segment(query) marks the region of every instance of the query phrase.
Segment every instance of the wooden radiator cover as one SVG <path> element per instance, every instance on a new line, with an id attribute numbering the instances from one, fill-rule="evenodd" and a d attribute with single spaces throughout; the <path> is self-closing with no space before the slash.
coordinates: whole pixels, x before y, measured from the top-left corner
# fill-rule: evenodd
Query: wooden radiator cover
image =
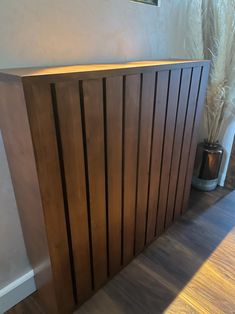
<path id="1" fill-rule="evenodd" d="M 197 137 L 196 136 L 205 95 L 209 65 L 209 61 L 184 61 L 171 60 L 165 61 L 128 63 L 130 64 L 77 66 L 37 69 L 21 69 L 0 71 L 0 121 L 27 248 L 29 257 L 34 268 L 38 294 L 48 313 L 70 313 L 138 254 L 147 245 L 162 233 L 186 208 L 189 195 Z"/>

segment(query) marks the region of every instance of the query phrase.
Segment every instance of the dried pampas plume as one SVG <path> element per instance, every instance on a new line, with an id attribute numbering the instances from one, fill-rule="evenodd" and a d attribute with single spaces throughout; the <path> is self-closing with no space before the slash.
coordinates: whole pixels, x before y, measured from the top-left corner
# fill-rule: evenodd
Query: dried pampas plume
<path id="1" fill-rule="evenodd" d="M 185 50 L 188 57 L 202 59 L 200 58 L 211 59 L 211 69 L 207 93 L 205 111 L 205 118 L 208 135 L 207 141 L 211 143 L 215 143 L 220 139 L 225 128 L 229 120 L 234 119 L 235 115 L 235 0 L 193 0 L 187 2 L 187 11 L 188 15 L 186 25 L 188 31 L 185 40 Z"/>

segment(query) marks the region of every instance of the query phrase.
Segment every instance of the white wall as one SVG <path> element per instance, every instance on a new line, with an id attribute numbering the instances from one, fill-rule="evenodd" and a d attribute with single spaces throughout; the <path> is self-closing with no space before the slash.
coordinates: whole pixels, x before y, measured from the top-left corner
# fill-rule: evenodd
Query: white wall
<path id="1" fill-rule="evenodd" d="M 228 167 L 234 138 L 235 132 L 235 122 L 233 119 L 233 121 L 229 123 L 223 136 L 221 140 L 221 143 L 224 149 L 224 153 L 221 167 L 220 171 L 219 184 L 220 186 L 224 186 L 225 181 Z"/>
<path id="2" fill-rule="evenodd" d="M 0 0 L 0 68 L 87 63 L 104 62 L 116 62 L 174 57 L 181 54 L 183 45 L 182 38 L 184 31 L 181 26 L 181 20 L 178 15 L 181 7 L 186 0 L 162 0 L 161 8 L 123 0 Z M 29 267 L 22 238 L 22 234 L 3 148 L 0 140 L 0 288 L 21 274 L 28 271 Z"/>
<path id="3" fill-rule="evenodd" d="M 15 200 L 8 166 L 2 140 L 1 133 L 0 134 L 0 290 L 5 286 L 18 277 L 22 275 L 26 272 L 30 270 L 30 267 L 27 258 L 20 224 Z"/>
<path id="4" fill-rule="evenodd" d="M 173 3 L 181 1 L 163 0 L 160 8 L 127 0 L 25 0 L 1 0 L 0 5 L 0 67 L 12 67 L 86 63 L 138 60 L 145 59 L 167 58 L 174 54 L 173 50 L 177 41 L 176 30 L 177 16 L 172 11 Z"/>

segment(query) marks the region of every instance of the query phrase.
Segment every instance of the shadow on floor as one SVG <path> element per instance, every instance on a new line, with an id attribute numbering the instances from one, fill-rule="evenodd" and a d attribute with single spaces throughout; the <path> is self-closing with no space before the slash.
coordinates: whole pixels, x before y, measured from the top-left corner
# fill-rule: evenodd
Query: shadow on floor
<path id="1" fill-rule="evenodd" d="M 183 217 L 167 230 L 167 232 L 157 240 L 116 276 L 104 287 L 78 310 L 75 314 L 81 314 L 85 313 L 90 314 L 118 314 L 123 313 L 130 314 L 147 313 L 152 314 L 164 312 L 208 258 L 235 225 L 235 211 L 234 207 L 235 199 L 235 193 L 224 189 L 217 189 L 217 191 L 208 193 L 204 193 L 192 190 L 190 201 L 189 210 Z"/>
<path id="2" fill-rule="evenodd" d="M 211 310 L 207 311 L 195 310 L 188 304 L 177 303 L 173 310 L 168 310 L 191 280 L 195 276 L 211 255 L 231 232 L 235 225 L 235 192 L 219 188 L 215 191 L 206 193 L 192 190 L 190 199 L 188 212 L 170 227 L 160 238 L 155 241 L 141 254 L 101 289 L 79 309 L 74 313 L 79 314 L 133 314 L 184 313 L 231 313 L 235 311 Z M 235 285 L 235 252 L 231 255 L 231 247 L 235 246 L 235 230 L 233 240 L 228 246 L 226 252 L 224 246 L 220 250 L 219 263 L 218 267 L 226 277 L 222 281 L 223 287 L 228 280 L 228 287 Z M 10 314 L 42 314 L 40 307 L 35 302 L 34 298 L 29 297 L 7 313 Z M 213 290 L 213 282 L 207 282 L 207 277 L 196 289 L 195 297 L 198 298 L 198 292 L 204 293 L 203 298 L 207 301 L 211 296 L 207 295 L 207 285 Z M 228 289 L 223 291 L 217 288 L 218 302 L 228 309 L 231 309 L 226 299 L 221 301 L 221 294 L 230 296 L 232 307 L 234 306 L 235 292 L 233 297 Z M 217 301 L 211 298 L 212 305 Z"/>

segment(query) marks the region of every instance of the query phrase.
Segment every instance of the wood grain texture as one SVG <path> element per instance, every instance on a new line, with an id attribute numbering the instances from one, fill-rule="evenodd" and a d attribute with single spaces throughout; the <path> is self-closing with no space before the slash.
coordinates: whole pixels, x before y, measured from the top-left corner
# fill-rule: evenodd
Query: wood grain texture
<path id="1" fill-rule="evenodd" d="M 37 296 L 35 292 L 34 294 L 33 294 L 22 301 L 6 312 L 6 314 L 24 314 L 28 313 L 39 314 L 44 314 L 46 313 L 42 306 L 42 305 L 39 301 L 35 300 L 37 299 Z"/>
<path id="2" fill-rule="evenodd" d="M 177 113 L 178 105 L 178 98 L 180 86 L 181 76 L 181 70 L 174 70 L 170 72 L 170 77 L 168 95 L 166 119 L 164 138 L 163 150 L 162 161 L 161 173 L 160 177 L 161 179 L 160 183 L 159 198 L 157 214 L 156 235 L 160 235 L 164 229 L 164 224 L 166 212 L 167 200 L 168 197 L 172 196 L 168 194 L 168 190 L 170 175 L 172 156 L 173 145 L 175 129 Z"/>
<path id="3" fill-rule="evenodd" d="M 62 79 L 62 80 L 69 75 L 72 78 L 76 77 L 76 79 L 85 79 L 96 78 L 100 78 L 108 76 L 113 76 L 114 73 L 118 75 L 128 75 L 147 72 L 155 72 L 159 70 L 164 70 L 167 68 L 182 68 L 193 67 L 199 65 L 204 65 L 209 62 L 206 60 L 195 60 L 172 59 L 168 60 L 161 60 L 129 62 L 125 63 L 115 64 L 99 64 L 77 65 L 51 67 L 31 68 L 26 68 L 4 69 L 0 70 L 0 75 L 9 78 L 20 78 L 32 80 L 41 80 L 42 78 L 47 79 L 54 81 Z"/>
<path id="4" fill-rule="evenodd" d="M 20 99 L 20 106 L 25 107 L 21 112 L 21 121 L 28 131 L 21 133 L 14 148 L 14 140 L 9 131 L 5 132 L 5 141 L 8 145 L 9 159 L 14 160 L 11 168 L 18 186 L 20 178 L 18 174 L 27 175 L 19 171 L 20 163 L 15 161 L 23 136 L 25 136 L 29 147 L 31 138 L 31 155 L 35 168 L 35 175 L 38 181 L 38 194 L 32 194 L 32 203 L 38 203 L 37 210 L 41 228 L 42 237 L 47 245 L 40 254 L 49 260 L 46 283 L 52 288 L 52 295 L 46 294 L 39 283 L 37 285 L 52 313 L 70 313 L 73 307 L 82 303 L 157 237 L 187 206 L 199 118 L 203 102 L 209 63 L 205 61 L 184 61 L 178 62 L 174 61 L 146 62 L 117 65 L 97 65 L 20 70 L 8 70 L 0 72 L 0 81 L 10 86 L 4 92 L 10 93 L 11 84 L 17 81 L 22 89 L 13 89 L 14 96 L 3 97 L 3 114 L 10 118 L 4 128 L 9 128 L 18 115 L 10 112 L 15 99 Z M 26 203 L 28 198 L 26 189 L 16 187 L 20 192 L 17 197 L 19 202 L 23 200 L 21 207 L 29 208 Z M 37 228 L 36 222 L 23 215 L 23 227 L 26 223 L 26 238 L 30 228 Z M 30 243 L 28 255 L 38 256 Z M 161 284 L 162 291 L 155 295 L 164 300 L 164 289 Z M 21 151 L 20 161 L 25 162 Z M 29 122 L 28 128 L 24 120 Z M 28 228 L 29 220 L 32 225 Z"/>
<path id="5" fill-rule="evenodd" d="M 177 182 L 179 171 L 179 167 L 181 151 L 183 136 L 184 126 L 186 121 L 187 103 L 189 92 L 190 84 L 192 69 L 182 69 L 182 74 L 180 90 L 178 106 L 177 114 L 177 118 L 174 137 L 174 142 L 173 146 L 171 168 L 169 182 L 168 197 L 167 202 L 166 213 L 165 226 L 168 227 L 172 223 L 174 211 L 175 195 L 176 194 Z"/>
<path id="6" fill-rule="evenodd" d="M 107 155 L 107 176 L 108 210 L 109 254 L 109 272 L 110 276 L 114 275 L 121 267 L 122 236 L 121 231 L 122 233 L 122 140 L 123 136 L 122 132 L 123 106 L 123 78 L 120 77 L 107 78 L 105 87 L 106 95 L 106 133 L 107 149 L 106 147 Z"/>
<path id="7" fill-rule="evenodd" d="M 219 189 L 214 192 L 207 193 L 192 191 L 190 203 L 190 209 L 182 219 L 168 229 L 166 233 L 157 240 L 114 278 L 99 292 L 79 309 L 75 314 L 100 313 L 109 313 L 111 308 L 116 314 L 143 313 L 233 313 L 235 291 L 234 287 L 235 279 L 233 275 L 233 263 L 235 256 L 230 253 L 232 242 L 234 245 L 234 237 L 235 217 L 232 204 L 235 200 L 235 194 L 229 194 L 228 190 Z M 215 202 L 228 193 L 229 195 L 213 206 Z M 104 307 L 109 305 L 109 310 Z"/>
<path id="8" fill-rule="evenodd" d="M 90 313 L 107 314 L 111 312 L 116 314 L 145 313 L 165 313 L 169 314 L 180 313 L 212 313 L 225 314 L 234 312 L 235 284 L 235 256 L 234 252 L 235 238 L 235 216 L 234 209 L 235 193 L 225 189 L 220 188 L 211 192 L 203 192 L 192 190 L 190 197 L 189 209 L 183 217 L 168 229 L 166 233 L 157 240 L 116 276 L 104 287 L 78 310 L 75 314 L 86 314 Z M 42 313 L 32 298 L 29 298 L 11 310 L 6 314 L 19 314 L 26 313 L 29 308 L 36 314 Z"/>
<path id="9" fill-rule="evenodd" d="M 149 179 L 149 169 L 150 163 L 151 143 L 152 129 L 153 119 L 154 99 L 155 91 L 156 77 L 155 73 L 150 73 L 148 74 L 144 74 L 142 80 L 142 89 L 141 94 L 140 115 L 139 138 L 138 159 L 137 180 L 136 203 L 136 215 L 135 238 L 135 254 L 139 253 L 144 247 L 145 243 L 146 223 L 147 215 Z"/>
<path id="10" fill-rule="evenodd" d="M 43 84 L 31 85 L 25 86 L 25 92 L 27 108 L 28 112 L 35 157 L 37 164 L 37 172 L 39 180 L 40 190 L 45 218 L 48 242 L 51 259 L 53 275 L 55 282 L 56 297 L 59 311 L 66 313 L 70 311 L 74 308 L 74 303 L 72 283 L 69 247 L 67 232 L 67 225 L 64 207 L 64 198 L 61 181 L 61 176 L 56 134 L 55 123 L 50 85 L 41 83 Z"/>
<path id="11" fill-rule="evenodd" d="M 107 279 L 107 258 L 106 207 L 105 171 L 105 143 L 104 136 L 103 89 L 103 84 L 102 80 L 89 80 L 87 81 L 83 81 L 82 85 L 84 106 L 84 114 L 86 151 L 86 155 L 88 167 L 89 195 L 89 201 L 91 225 L 92 247 L 94 279 L 94 285 L 95 289 L 101 286 Z"/>
<path id="12" fill-rule="evenodd" d="M 177 183 L 177 190 L 175 199 L 174 218 L 175 219 L 180 216 L 182 208 L 184 193 L 185 182 L 187 171 L 188 163 L 188 159 L 190 152 L 191 143 L 194 121 L 196 113 L 196 109 L 200 80 L 202 68 L 201 67 L 193 68 L 191 83 L 189 97 L 188 102 L 188 106 L 186 120 L 184 130 L 183 142 L 180 160 L 179 173 Z"/>
<path id="13" fill-rule="evenodd" d="M 55 87 L 58 119 L 61 140 L 66 187 L 70 225 L 72 236 L 72 247 L 76 277 L 77 295 L 78 302 L 82 302 L 91 294 L 92 288 L 91 260 L 90 251 L 90 242 L 87 201 L 86 178 L 86 174 L 84 156 L 83 135 L 81 115 L 81 111 L 80 96 L 78 82 L 57 83 Z"/>
<path id="14" fill-rule="evenodd" d="M 184 193 L 182 205 L 181 212 L 185 212 L 187 208 L 188 199 L 189 199 L 191 180 L 192 181 L 193 170 L 196 152 L 197 144 L 197 138 L 198 130 L 200 126 L 201 116 L 202 118 L 203 107 L 205 99 L 207 85 L 209 70 L 207 66 L 206 66 L 202 68 L 201 69 L 201 73 L 197 98 L 197 102 L 196 107 L 193 124 L 193 128 L 191 137 L 190 150 L 187 163 L 187 169 L 184 188 Z"/>
<path id="15" fill-rule="evenodd" d="M 56 313 L 57 309 L 55 289 L 55 283 L 53 278 L 51 262 L 47 240 L 47 234 L 44 214 L 40 191 L 39 180 L 37 173 L 36 163 L 30 129 L 22 84 L 18 81 L 0 81 L 0 91 L 1 95 L 0 100 L 0 126 L 6 151 L 18 209 L 25 240 L 27 251 L 30 252 L 29 257 L 30 262 L 35 271 L 35 280 L 39 290 L 38 295 L 44 308 L 48 309 L 51 313 Z"/>
<path id="16" fill-rule="evenodd" d="M 134 243 L 135 221 L 136 190 L 137 170 L 138 139 L 139 129 L 139 120 L 141 79 L 140 75 L 135 75 L 131 76 L 127 76 L 125 79 L 124 119 L 124 146 L 123 153 L 124 151 L 123 180 L 123 264 L 127 264 L 134 256 Z"/>
<path id="17" fill-rule="evenodd" d="M 154 124 L 152 138 L 152 147 L 150 167 L 149 189 L 148 210 L 146 240 L 147 244 L 151 242 L 155 236 L 156 222 L 159 191 L 160 176 L 162 160 L 163 143 L 164 135 L 165 121 L 167 105 L 167 98 L 169 82 L 169 71 L 164 71 L 162 72 L 158 72 L 157 77 L 157 87 L 155 105 L 154 120 Z"/>

